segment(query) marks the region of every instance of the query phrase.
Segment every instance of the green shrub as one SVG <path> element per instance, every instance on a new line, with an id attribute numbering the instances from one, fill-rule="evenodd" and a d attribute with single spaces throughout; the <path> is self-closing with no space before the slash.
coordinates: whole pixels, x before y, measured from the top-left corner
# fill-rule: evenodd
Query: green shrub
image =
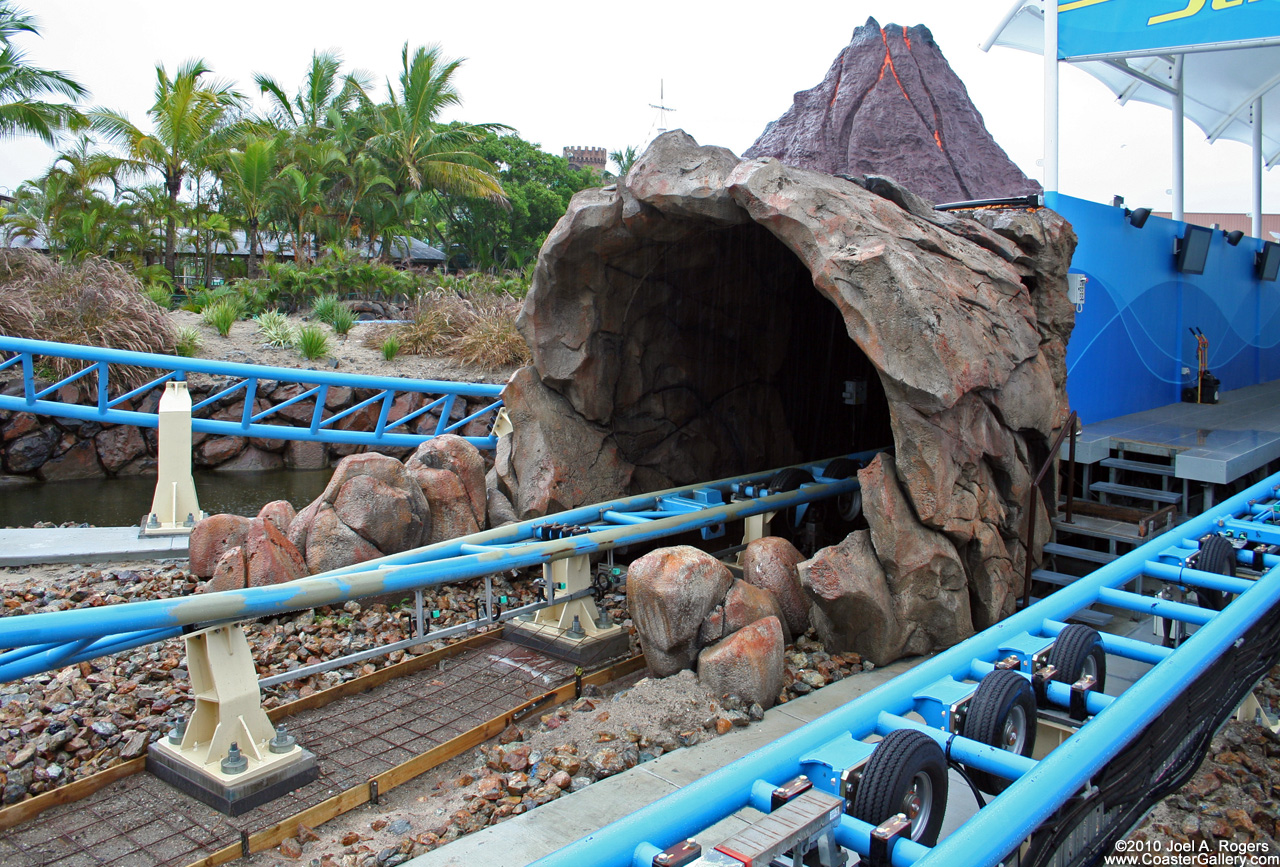
<path id="1" fill-rule="evenodd" d="M 353 326 L 356 320 L 356 315 L 347 304 L 340 302 L 333 310 L 328 321 L 330 325 L 337 334 L 344 336 L 348 333 Z"/>
<path id="2" fill-rule="evenodd" d="M 184 357 L 194 357 L 203 343 L 198 329 L 190 326 L 180 326 L 178 329 L 175 350 L 177 355 Z"/>
<path id="3" fill-rule="evenodd" d="M 169 287 L 163 284 L 157 283 L 152 284 L 148 284 L 144 286 L 144 294 L 155 304 L 165 310 L 169 309 L 173 299 L 172 293 Z"/>
<path id="4" fill-rule="evenodd" d="M 308 325 L 298 329 L 296 345 L 302 357 L 308 360 L 314 360 L 325 357 L 329 352 L 328 337 L 324 330 L 314 325 Z"/>
<path id="5" fill-rule="evenodd" d="M 216 330 L 222 337 L 227 337 L 233 324 L 241 317 L 243 310 L 241 303 L 237 297 L 224 297 L 204 309 L 202 315 L 205 323 Z"/>
<path id="6" fill-rule="evenodd" d="M 390 334 L 384 338 L 380 346 L 381 353 L 386 361 L 391 361 L 398 355 L 401 345 L 399 338 L 394 334 Z"/>
<path id="7" fill-rule="evenodd" d="M 239 300 L 239 295 L 233 288 L 226 286 L 217 287 L 201 287 L 188 294 L 186 302 L 181 305 L 183 309 L 198 313 L 202 313 L 210 307 L 225 299 L 232 298 Z"/>
<path id="8" fill-rule="evenodd" d="M 285 314 L 279 311 L 272 310 L 263 312 L 253 318 L 258 327 L 258 332 L 263 338 L 266 344 L 273 347 L 285 347 L 293 345 L 296 339 L 295 330 Z"/>
<path id="9" fill-rule="evenodd" d="M 312 315 L 318 320 L 327 324 L 331 324 L 338 308 L 342 305 L 336 294 L 324 293 L 317 296 L 312 303 L 311 308 Z"/>

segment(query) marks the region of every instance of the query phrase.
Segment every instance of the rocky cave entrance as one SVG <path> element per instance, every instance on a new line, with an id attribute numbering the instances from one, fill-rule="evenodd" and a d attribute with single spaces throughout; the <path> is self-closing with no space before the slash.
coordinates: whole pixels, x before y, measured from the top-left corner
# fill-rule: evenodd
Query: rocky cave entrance
<path id="1" fill-rule="evenodd" d="M 886 177 L 842 178 L 788 166 L 774 159 L 744 160 L 673 130 L 655 141 L 619 185 L 579 193 L 544 245 L 518 324 L 532 351 L 532 365 L 516 372 L 503 392 L 514 430 L 498 442 L 493 494 L 508 499 L 519 518 L 550 514 L 575 506 L 891 444 L 896 450 L 862 469 L 864 529 L 855 527 L 825 551 L 840 562 L 838 587 L 808 589 L 831 602 L 832 646 L 861 647 L 867 622 L 880 623 L 876 660 L 944 647 L 1012 612 L 1027 557 L 1025 505 L 1036 442 L 1048 442 L 1066 418 L 1064 351 L 1074 312 L 1064 288 L 1075 237 L 1059 216 L 1040 208 L 957 214 L 937 211 Z M 851 408 L 843 402 L 844 383 L 861 380 L 867 383 L 865 404 Z M 1041 545 L 1048 518 L 1041 504 L 1033 550 Z"/>
<path id="2" fill-rule="evenodd" d="M 893 444 L 885 391 L 870 360 L 851 339 L 839 310 L 815 288 L 810 271 L 764 227 L 751 222 L 723 228 L 702 222 L 667 242 L 649 241 L 605 262 L 605 270 L 630 277 L 631 301 L 613 337 L 621 348 L 622 367 L 612 423 L 621 457 L 636 466 L 638 474 L 655 476 L 638 487 L 689 483 Z M 844 399 L 847 382 L 857 383 L 860 403 L 851 406 Z M 641 381 L 632 385 L 627 369 L 633 363 Z"/>

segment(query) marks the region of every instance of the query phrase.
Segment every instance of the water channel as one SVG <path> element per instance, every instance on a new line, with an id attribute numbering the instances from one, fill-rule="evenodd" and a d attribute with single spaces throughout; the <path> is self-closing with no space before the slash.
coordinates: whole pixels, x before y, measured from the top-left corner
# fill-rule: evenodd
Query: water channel
<path id="1" fill-rule="evenodd" d="M 39 521 L 87 523 L 96 526 L 134 526 L 149 512 L 154 494 L 155 477 L 136 477 L 23 484 L 0 487 L 0 527 L 32 526 Z M 332 473 L 332 469 L 318 470 L 280 470 L 251 473 L 195 472 L 195 483 L 201 508 L 208 514 L 229 513 L 252 517 L 268 502 L 284 498 L 301 510 L 322 492 Z"/>

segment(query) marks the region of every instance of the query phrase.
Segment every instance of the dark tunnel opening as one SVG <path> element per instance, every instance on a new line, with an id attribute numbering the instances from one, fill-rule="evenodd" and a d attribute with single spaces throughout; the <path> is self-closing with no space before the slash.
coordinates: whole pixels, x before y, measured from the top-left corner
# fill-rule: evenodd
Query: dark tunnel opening
<path id="1" fill-rule="evenodd" d="M 636 486 L 651 490 L 662 484 L 684 484 L 890 445 L 892 441 L 887 401 L 876 369 L 849 336 L 839 309 L 816 288 L 806 266 L 763 226 L 753 223 L 724 228 L 698 224 L 672 241 L 643 243 L 608 266 L 635 281 L 635 291 L 619 335 L 623 371 L 615 404 L 614 433 L 625 458 L 637 466 Z M 856 406 L 846 402 L 846 383 L 854 383 Z"/>

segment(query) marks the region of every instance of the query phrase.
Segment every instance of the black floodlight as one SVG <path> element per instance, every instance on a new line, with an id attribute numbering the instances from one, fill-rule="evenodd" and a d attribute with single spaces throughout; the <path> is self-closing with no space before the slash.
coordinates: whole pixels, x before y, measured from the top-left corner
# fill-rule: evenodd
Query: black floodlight
<path id="1" fill-rule="evenodd" d="M 1275 282 L 1280 274 L 1280 244 L 1270 241 L 1264 242 L 1262 251 L 1256 254 L 1256 273 L 1261 281 Z"/>
<path id="2" fill-rule="evenodd" d="M 1204 272 L 1214 231 L 1206 227 L 1188 225 L 1184 236 L 1178 240 L 1176 250 L 1176 268 L 1179 272 L 1201 276 Z"/>
<path id="3" fill-rule="evenodd" d="M 1245 236 L 1244 232 L 1240 230 L 1234 230 L 1229 232 L 1225 231 L 1223 233 L 1227 243 L 1232 246 L 1238 246 L 1241 241 Z"/>
<path id="4" fill-rule="evenodd" d="M 1151 209 L 1143 207 L 1136 209 L 1125 209 L 1125 218 L 1135 229 L 1142 229 L 1151 213 Z"/>

